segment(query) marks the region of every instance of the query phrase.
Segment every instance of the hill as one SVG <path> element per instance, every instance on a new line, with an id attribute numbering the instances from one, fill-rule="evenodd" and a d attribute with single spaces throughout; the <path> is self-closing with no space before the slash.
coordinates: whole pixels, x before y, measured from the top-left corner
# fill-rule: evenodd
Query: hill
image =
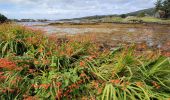
<path id="1" fill-rule="evenodd" d="M 125 14 L 128 16 L 137 16 L 138 14 L 143 12 L 151 16 L 154 15 L 155 11 L 155 9 L 153 8 L 148 8 L 150 9 L 145 9 L 133 12 Z"/>
<path id="2" fill-rule="evenodd" d="M 66 21 L 79 20 L 99 20 L 111 18 L 118 17 L 122 16 L 120 15 L 114 14 L 112 15 L 102 15 L 88 16 L 79 18 L 67 19 L 63 19 L 59 21 Z M 131 12 L 124 15 L 129 16 L 137 16 L 138 14 L 143 12 L 151 16 L 155 15 L 154 14 L 154 8 L 147 8 L 149 9 L 138 10 L 140 11 Z"/>
<path id="3" fill-rule="evenodd" d="M 87 20 L 85 19 L 91 20 L 96 19 L 100 19 L 108 17 L 118 17 L 120 15 L 115 15 L 117 14 L 113 15 L 99 15 L 89 16 L 77 18 L 69 19 L 62 19 L 59 21 L 64 21 L 77 20 Z"/>

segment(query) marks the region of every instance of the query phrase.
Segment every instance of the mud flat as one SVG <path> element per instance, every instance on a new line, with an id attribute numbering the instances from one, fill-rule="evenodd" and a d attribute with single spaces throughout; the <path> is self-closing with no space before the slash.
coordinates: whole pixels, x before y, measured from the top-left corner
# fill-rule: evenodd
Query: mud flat
<path id="1" fill-rule="evenodd" d="M 131 44 L 133 43 L 141 45 L 146 45 L 145 47 L 153 49 L 159 49 L 165 53 L 165 54 L 170 56 L 170 29 L 169 25 L 151 24 L 132 24 L 106 23 L 55 23 L 57 24 L 52 23 L 54 24 L 33 25 L 28 27 L 31 27 L 43 30 L 47 32 L 49 34 L 56 34 L 62 36 L 69 35 L 82 34 L 94 34 L 96 37 L 96 42 L 100 42 L 111 47 L 113 47 L 122 44 L 122 43 Z"/>

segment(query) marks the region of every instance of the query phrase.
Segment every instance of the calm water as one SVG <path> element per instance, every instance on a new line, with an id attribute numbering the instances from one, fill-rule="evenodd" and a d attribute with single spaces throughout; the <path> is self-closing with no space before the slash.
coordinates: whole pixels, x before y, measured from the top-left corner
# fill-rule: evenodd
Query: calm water
<path id="1" fill-rule="evenodd" d="M 64 27 L 65 28 L 61 27 L 47 25 L 52 22 L 19 22 L 18 24 L 25 26 L 30 27 L 37 29 L 41 29 L 41 30 L 45 31 L 50 34 L 50 33 L 63 34 L 61 33 L 66 34 L 71 34 L 84 33 L 95 32 L 110 33 L 118 29 L 101 28 L 72 28 L 66 27 L 68 28 Z"/>
<path id="2" fill-rule="evenodd" d="M 37 25 L 47 25 L 51 22 L 18 22 L 18 24 L 25 26 L 33 27 Z"/>

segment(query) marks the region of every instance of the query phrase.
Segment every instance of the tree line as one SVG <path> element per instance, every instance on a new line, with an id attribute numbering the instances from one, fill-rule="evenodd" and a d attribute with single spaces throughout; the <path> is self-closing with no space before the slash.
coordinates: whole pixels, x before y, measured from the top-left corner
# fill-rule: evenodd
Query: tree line
<path id="1" fill-rule="evenodd" d="M 156 12 L 159 12 L 162 16 L 160 17 L 165 18 L 166 18 L 170 17 L 170 0 L 157 0 L 157 2 L 155 4 L 155 8 Z"/>

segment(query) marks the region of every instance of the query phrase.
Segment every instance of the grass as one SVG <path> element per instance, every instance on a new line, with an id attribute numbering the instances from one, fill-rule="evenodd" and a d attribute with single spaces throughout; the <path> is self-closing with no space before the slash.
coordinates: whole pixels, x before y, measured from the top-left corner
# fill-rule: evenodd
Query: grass
<path id="1" fill-rule="evenodd" d="M 119 17 L 116 17 L 112 18 L 112 21 L 115 22 L 122 22 L 123 20 L 123 18 Z"/>
<path id="2" fill-rule="evenodd" d="M 164 57 L 155 52 L 153 56 L 145 56 L 142 54 L 136 54 L 134 46 L 128 47 L 121 47 L 116 49 L 112 51 L 106 50 L 108 49 L 100 50 L 99 44 L 90 41 L 95 39 L 95 36 L 77 36 L 71 37 L 59 38 L 55 35 L 47 36 L 41 31 L 28 28 L 12 24 L 4 24 L 0 26 L 0 94 L 0 100 L 22 100 L 20 99 L 28 100 L 47 100 L 45 99 L 54 100 L 67 100 L 71 99 L 80 100 L 78 99 L 87 100 L 113 100 L 111 99 L 118 100 L 150 100 L 154 99 L 159 100 L 165 100 L 170 98 L 170 58 Z"/>
<path id="3" fill-rule="evenodd" d="M 143 20 L 145 22 L 166 22 L 168 20 L 163 20 L 159 18 L 149 17 L 144 17 L 140 19 Z"/>
<path id="4" fill-rule="evenodd" d="M 163 23 L 169 23 L 170 21 L 168 18 L 167 20 L 153 17 L 137 17 L 135 18 L 135 17 L 131 19 L 130 20 L 134 19 L 141 20 L 145 22 L 150 22 Z"/>
<path id="5" fill-rule="evenodd" d="M 145 16 L 147 17 L 131 17 L 123 19 L 122 22 L 129 22 L 131 20 L 140 20 L 147 23 L 152 23 L 153 22 L 158 23 L 169 24 L 170 22 L 170 20 L 168 19 L 162 19 L 153 17 L 149 17 Z"/>
<path id="6" fill-rule="evenodd" d="M 116 22 L 120 23 L 118 22 L 122 23 L 120 22 L 125 23 L 130 23 L 130 20 L 143 20 L 141 21 L 149 23 L 153 22 L 158 23 L 162 23 L 169 24 L 170 22 L 170 20 L 168 19 L 163 19 L 152 17 L 147 16 L 145 17 L 138 17 L 132 16 L 125 18 L 118 17 L 114 17 L 106 18 L 108 17 L 100 19 L 103 21 L 101 22 Z"/>

